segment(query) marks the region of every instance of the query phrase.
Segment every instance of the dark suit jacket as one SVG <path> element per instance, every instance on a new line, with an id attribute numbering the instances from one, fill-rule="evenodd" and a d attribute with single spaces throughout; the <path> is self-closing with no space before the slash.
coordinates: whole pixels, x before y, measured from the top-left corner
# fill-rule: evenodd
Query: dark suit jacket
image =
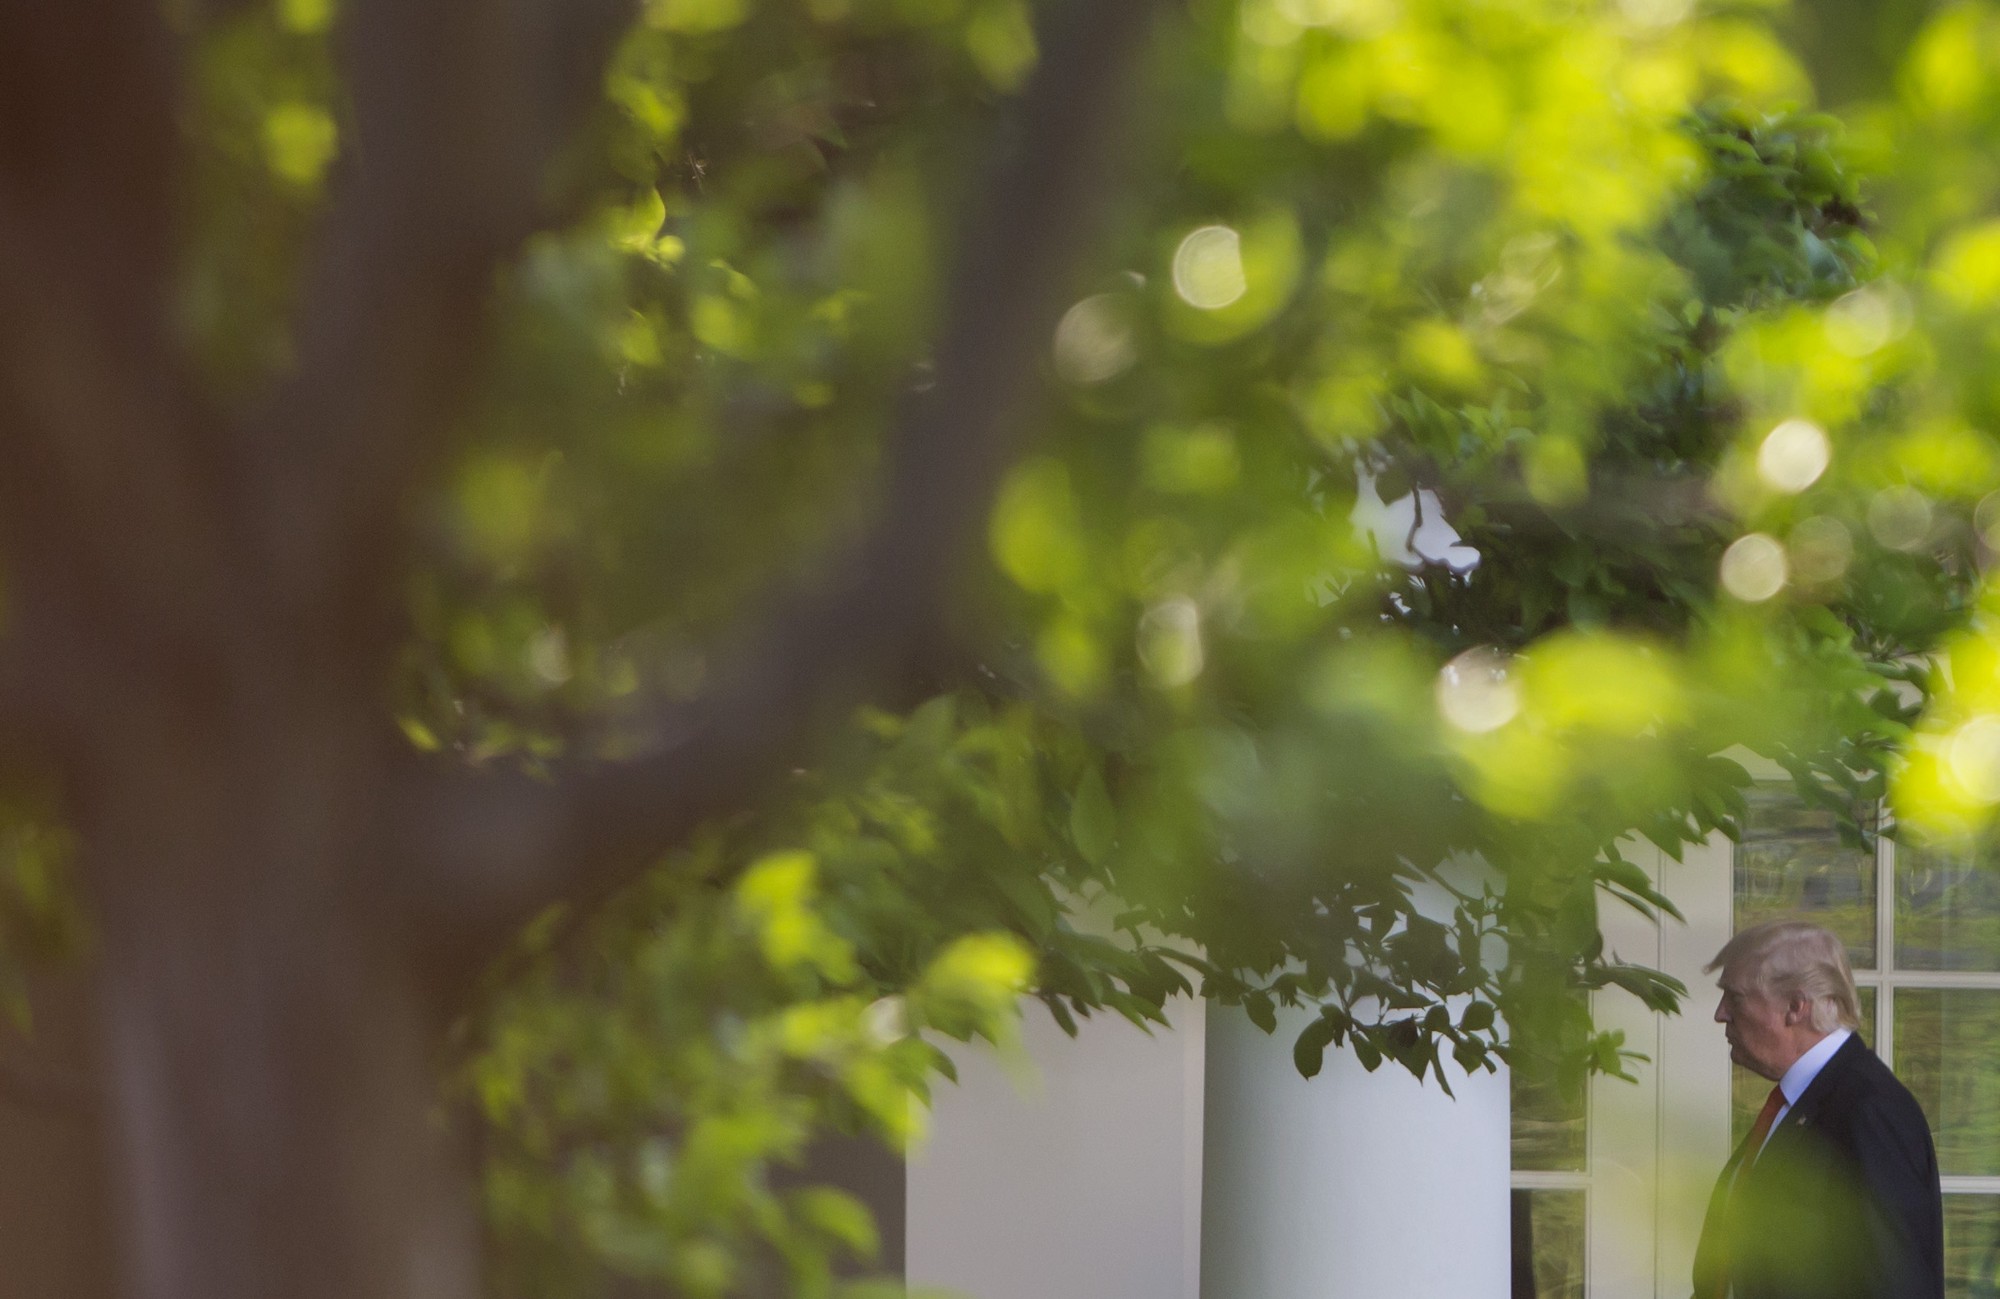
<path id="1" fill-rule="evenodd" d="M 1780 1123 L 1732 1193 L 1731 1182 L 1747 1152 L 1740 1145 L 1717 1182 L 1703 1227 L 1694 1270 L 1696 1299 L 1723 1293 L 1723 1282 L 1733 1284 L 1735 1299 L 1943 1299 L 1942 1209 L 1938 1166 L 1928 1126 L 1915 1099 L 1856 1034 L 1843 1043 Z"/>

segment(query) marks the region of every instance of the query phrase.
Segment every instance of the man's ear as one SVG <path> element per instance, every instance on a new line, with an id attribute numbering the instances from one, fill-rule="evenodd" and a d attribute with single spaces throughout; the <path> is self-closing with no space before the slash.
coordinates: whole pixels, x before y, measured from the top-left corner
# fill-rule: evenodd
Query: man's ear
<path id="1" fill-rule="evenodd" d="M 1786 1004 L 1785 1021 L 1788 1026 L 1810 1022 L 1812 1015 L 1812 1000 L 1802 995 L 1794 995 Z"/>

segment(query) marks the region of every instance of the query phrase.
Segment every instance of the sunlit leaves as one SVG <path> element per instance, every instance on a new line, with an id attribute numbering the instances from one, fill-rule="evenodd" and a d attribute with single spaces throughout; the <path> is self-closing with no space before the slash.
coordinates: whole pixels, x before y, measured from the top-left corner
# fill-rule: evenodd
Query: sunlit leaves
<path id="1" fill-rule="evenodd" d="M 771 1267 L 801 1293 L 816 1293 L 830 1271 L 865 1267 L 875 1234 L 856 1204 L 828 1188 L 783 1189 L 770 1170 L 797 1163 L 817 1132 L 864 1132 L 895 1148 L 917 1137 L 929 1077 L 948 1066 L 934 1045 L 939 1038 L 1010 1043 L 1019 999 L 1031 989 L 1081 1010 L 1102 1005 L 1144 1019 L 1187 982 L 1156 954 L 1070 929 L 1039 857 L 1061 855 L 1069 830 L 1038 814 L 1044 778 L 1065 780 L 1062 735 L 1037 735 L 1027 718 L 988 715 L 980 705 L 939 697 L 908 717 L 869 717 L 870 752 L 767 851 L 747 856 L 727 890 L 702 882 L 742 848 L 718 839 L 676 860 L 580 933 L 571 917 L 549 916 L 524 939 L 522 961 L 479 1026 L 467 1083 L 495 1126 L 487 1202 L 504 1239 L 508 1294 L 581 1284 L 598 1265 L 668 1281 L 687 1294 L 718 1295 Z M 1101 782 L 1066 819 L 1103 840 L 1110 799 Z M 1051 812 L 1072 801 L 1050 790 Z"/>
<path id="2" fill-rule="evenodd" d="M 27 978 L 34 971 L 83 954 L 90 928 L 75 878 L 76 839 L 63 825 L 50 790 L 17 790 L 0 802 L 0 1013 L 18 1033 L 32 1033 Z"/>
<path id="3" fill-rule="evenodd" d="M 1225 424 L 1211 422 L 1188 427 L 1164 425 L 1147 429 L 1141 455 L 1145 485 L 1165 494 L 1208 494 L 1226 491 L 1237 483 L 1241 469 L 1241 456 L 1234 431 Z"/>
<path id="4" fill-rule="evenodd" d="M 1909 820 L 1973 829 L 2000 803 L 2000 701 L 1981 694 L 1985 629 L 1968 623 L 1979 564 L 1991 562 L 2000 399 L 1989 12 L 1975 5 L 1939 14 L 1894 104 L 1861 120 L 1881 176 L 1865 190 L 1838 122 L 1791 110 L 1809 87 L 1759 11 L 1642 0 L 1588 7 L 1423 0 L 1202 0 L 1174 11 L 1138 131 L 1120 151 L 1110 227 L 1036 341 L 1051 384 L 1016 413 L 1033 445 L 1008 472 L 948 621 L 966 649 L 955 689 L 905 716 L 870 712 L 807 756 L 782 787 L 598 916 L 535 934 L 467 1038 L 469 1088 L 493 1127 L 488 1197 L 512 1293 L 575 1293 L 603 1266 L 703 1296 L 774 1278 L 813 1295 L 872 1238 L 852 1203 L 826 1191 L 780 1192 L 770 1178 L 826 1130 L 910 1139 L 913 1097 L 950 1066 L 925 1034 L 1006 1042 L 1016 1001 L 1036 996 L 1065 1027 L 1099 1009 L 1149 1024 L 1193 987 L 1270 1028 L 1281 1005 L 1319 1007 L 1294 1059 L 1309 1074 L 1332 1048 L 1442 1082 L 1530 1039 L 1560 1084 L 1622 1068 L 1622 1040 L 1591 1028 L 1585 998 L 1597 989 L 1667 1006 L 1673 986 L 1604 954 L 1598 904 L 1662 905 L 1629 849 L 1635 833 L 1671 855 L 1737 820 L 1748 775 L 1718 752 L 1756 751 L 1830 799 L 1872 798 L 1922 696 L 1941 694 L 1896 780 Z M 872 509 L 885 432 L 937 389 L 932 330 L 971 172 L 1005 142 L 992 125 L 1035 66 L 1029 6 L 1009 0 L 652 0 L 605 78 L 606 107 L 549 185 L 569 221 L 506 267 L 457 454 L 409 510 L 434 552 L 412 580 L 396 708 L 411 743 L 476 764 L 618 750 L 633 699 L 695 697 L 728 663 L 711 657 L 771 584 L 806 576 Z M 191 345 L 245 387 L 284 365 L 280 317 L 301 233 L 347 159 L 319 5 L 290 0 L 205 39 L 193 118 L 206 141 L 182 311 Z M 1910 662 L 1953 632 L 1953 671 L 1928 675 Z M 1413 542 L 1454 533 L 1453 565 Z"/>
<path id="5" fill-rule="evenodd" d="M 465 466 L 458 491 L 459 521 L 464 544 L 486 563 L 503 570 L 530 559 L 550 528 L 562 526 L 559 515 L 553 515 L 548 497 L 549 480 L 555 465 L 550 457 L 537 462 L 514 457 L 494 456 Z"/>
<path id="6" fill-rule="evenodd" d="M 1670 741 L 1689 715 L 1675 663 L 1657 648 L 1618 635 L 1560 634 L 1529 647 L 1508 671 L 1509 688 L 1518 692 L 1518 702 L 1499 726 L 1459 728 L 1456 749 L 1470 766 L 1472 795 L 1501 815 L 1533 820 L 1551 816 L 1580 798 L 1624 804 L 1631 814 L 1641 812 L 1658 776 L 1650 742 Z"/>
<path id="7" fill-rule="evenodd" d="M 185 129 L 189 169 L 175 315 L 179 328 L 217 393 L 233 399 L 274 373 L 289 359 L 285 315 L 292 302 L 292 277 L 342 143 L 328 32 L 335 6 L 326 0 L 286 0 L 278 4 L 233 6 L 230 17 L 190 46 Z"/>
<path id="8" fill-rule="evenodd" d="M 993 1034 L 998 1026 L 1010 1022 L 1018 995 L 1028 990 L 1035 962 L 1033 956 L 1017 938 L 999 933 L 964 936 L 942 950 L 909 993 L 911 1009 L 920 1022 L 961 1040 L 975 1033 Z"/>
<path id="9" fill-rule="evenodd" d="M 644 13 L 648 24 L 670 32 L 685 34 L 705 34 L 723 31 L 743 21 L 749 6 L 748 0 L 649 0 Z"/>
<path id="10" fill-rule="evenodd" d="M 266 115 L 263 126 L 263 142 L 266 159 L 273 173 L 289 184 L 305 190 L 316 187 L 336 154 L 338 135 L 334 120 L 326 110 L 315 105 L 293 101 L 276 104 Z"/>
<path id="11" fill-rule="evenodd" d="M 649 187 L 642 190 L 628 208 L 612 210 L 609 217 L 610 236 L 615 245 L 622 250 L 646 256 L 656 255 L 661 239 L 672 237 L 661 234 L 666 215 L 665 203 L 656 189 Z M 678 257 L 667 259 L 669 264 Z"/>
<path id="12" fill-rule="evenodd" d="M 289 30 L 302 35 L 316 35 L 325 31 L 330 25 L 336 13 L 335 0 L 279 0 L 278 8 L 281 24 Z"/>
<path id="13" fill-rule="evenodd" d="M 1037 51 L 1029 7 L 1021 0 L 985 0 L 974 6 L 965 29 L 965 46 L 981 74 L 996 89 L 1006 91 L 1017 90 L 1036 60 Z"/>
<path id="14" fill-rule="evenodd" d="M 1932 263 L 1931 272 L 1936 288 L 1947 301 L 1966 309 L 1988 308 L 2000 299 L 2000 222 L 1987 222 L 1956 231 L 1939 248 Z"/>
<path id="15" fill-rule="evenodd" d="M 851 946 L 827 929 L 818 911 L 816 862 L 808 853 L 792 852 L 768 856 L 751 865 L 736 885 L 737 906 L 756 934 L 765 959 L 773 970 L 788 974 L 810 970 L 833 984 L 850 982 L 858 975 Z"/>
<path id="16" fill-rule="evenodd" d="M 1991 8 L 1976 4 L 1960 4 L 1942 10 L 1913 45 L 1903 70 L 1906 91 L 1926 110 L 1942 118 L 1961 118 L 1977 105 L 1989 86 L 1995 23 Z"/>
<path id="17" fill-rule="evenodd" d="M 1979 624 L 1949 642 L 1939 655 L 1940 690 L 1895 773 L 1892 788 L 1896 809 L 1919 833 L 1946 840 L 1967 840 L 1992 822 L 2000 805 L 2000 642 L 1989 627 Z"/>
<path id="18" fill-rule="evenodd" d="M 991 518 L 991 545 L 1000 569 L 1026 590 L 1039 593 L 1053 593 L 1085 577 L 1086 557 L 1080 536 L 1079 507 L 1069 473 L 1059 461 L 1046 459 L 1033 461 L 1016 470 L 1004 486 Z"/>

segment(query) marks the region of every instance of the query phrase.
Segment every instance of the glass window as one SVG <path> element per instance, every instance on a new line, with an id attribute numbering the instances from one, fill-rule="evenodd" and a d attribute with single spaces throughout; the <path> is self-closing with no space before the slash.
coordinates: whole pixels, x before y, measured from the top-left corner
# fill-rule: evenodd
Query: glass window
<path id="1" fill-rule="evenodd" d="M 1767 920 L 1792 917 L 1816 921 L 1842 938 L 1854 967 L 1869 970 L 1876 966 L 1877 876 L 1875 853 L 1842 840 L 1841 819 L 1825 808 L 1808 806 L 1787 786 L 1757 785 L 1748 792 L 1743 836 L 1735 854 L 1734 923 L 1737 931 Z M 1852 825 L 1872 824 L 1872 815 L 1857 811 L 1849 820 Z"/>
<path id="2" fill-rule="evenodd" d="M 2000 971 L 2000 863 L 1898 843 L 1896 874 L 1895 961 L 1899 968 L 1917 970 Z"/>
<path id="3" fill-rule="evenodd" d="M 1579 1091 L 1573 1094 L 1557 1084 L 1552 1067 L 1543 1059 L 1525 1051 L 1517 1052 L 1510 1072 L 1512 1149 L 1511 1168 L 1523 1171 L 1582 1171 L 1586 1160 L 1586 1097 Z"/>
<path id="4" fill-rule="evenodd" d="M 1836 814 L 1808 806 L 1787 786 L 1767 785 L 1754 788 L 1735 858 L 1734 923 L 1737 928 L 1792 915 L 1821 923 L 1844 940 L 1854 967 L 1888 987 L 1861 986 L 1862 1037 L 1893 1062 L 1895 1071 L 1916 1096 L 1931 1124 L 1945 1183 L 1946 1299 L 2000 1299 L 2000 1197 L 1986 1185 L 1953 1179 L 2000 1177 L 2000 1020 L 2000 852 L 1961 856 L 1902 841 L 1888 846 L 1895 862 L 1893 897 L 1881 890 L 1875 854 L 1842 840 Z M 1733 1140 L 1741 1142 L 1770 1091 L 1769 1081 L 1735 1068 L 1731 1088 Z M 1892 998 L 1888 1039 L 1878 1039 L 1878 1011 L 1883 997 Z M 1876 937 L 1883 920 L 1891 922 L 1891 947 L 1879 952 Z M 1926 979 L 1927 972 L 1956 972 L 1948 979 Z M 1955 983 L 1953 987 L 1915 987 L 1924 981 Z"/>
<path id="5" fill-rule="evenodd" d="M 1577 1189 L 1534 1189 L 1513 1189 L 1511 1200 L 1513 1275 L 1510 1299 L 1583 1299 L 1586 1258 L 1585 1192 Z"/>
<path id="6" fill-rule="evenodd" d="M 1947 1299 L 2000 1299 L 2000 1196 L 1948 1194 L 1944 1198 L 1946 1290 Z"/>
<path id="7" fill-rule="evenodd" d="M 1894 1064 L 1896 1072 L 1921 1103 L 1933 1129 L 1941 1171 L 1945 1175 L 2000 1176 L 2000 1071 L 1992 1067 L 2000 1037 L 2000 989 L 1902 989 L 1896 991 Z"/>

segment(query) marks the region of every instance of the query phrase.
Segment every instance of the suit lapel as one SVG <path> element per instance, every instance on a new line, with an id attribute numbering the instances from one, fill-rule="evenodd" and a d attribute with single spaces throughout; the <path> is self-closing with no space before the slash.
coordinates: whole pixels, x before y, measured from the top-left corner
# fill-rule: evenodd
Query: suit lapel
<path id="1" fill-rule="evenodd" d="M 1821 1069 L 1794 1105 L 1788 1109 L 1773 1131 L 1765 1148 L 1766 1154 L 1783 1142 L 1787 1146 L 1802 1138 L 1801 1134 L 1815 1125 L 1829 1098 L 1839 1092 L 1866 1047 L 1858 1032 L 1851 1034 Z"/>

